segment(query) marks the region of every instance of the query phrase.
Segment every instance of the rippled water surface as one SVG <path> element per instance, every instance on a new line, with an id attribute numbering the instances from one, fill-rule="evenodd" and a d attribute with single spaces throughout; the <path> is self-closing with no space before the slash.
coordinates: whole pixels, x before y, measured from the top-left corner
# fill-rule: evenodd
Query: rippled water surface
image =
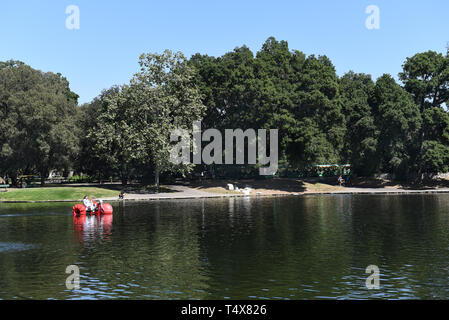
<path id="1" fill-rule="evenodd" d="M 449 297 L 449 195 L 428 195 L 352 195 L 294 197 L 175 200 L 114 204 L 114 216 L 73 218 L 71 212 L 71 204 L 0 204 L 0 298 L 5 299 L 272 299 L 341 299 L 396 298 L 444 299 Z M 368 290 L 364 284 L 368 275 L 364 272 L 368 265 L 377 265 L 380 270 L 380 290 Z M 66 267 L 75 264 L 80 268 L 80 288 L 73 290 L 66 289 Z"/>

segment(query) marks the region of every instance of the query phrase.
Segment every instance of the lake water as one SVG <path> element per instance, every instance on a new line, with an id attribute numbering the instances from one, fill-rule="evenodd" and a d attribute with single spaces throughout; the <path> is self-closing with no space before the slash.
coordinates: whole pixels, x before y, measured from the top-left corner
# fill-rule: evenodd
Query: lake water
<path id="1" fill-rule="evenodd" d="M 346 195 L 176 200 L 114 204 L 114 216 L 73 218 L 70 203 L 46 204 L 0 204 L 0 299 L 369 299 L 373 298 L 416 299 L 444 299 L 449 297 L 449 195 Z M 72 290 L 66 288 L 66 268 L 70 265 L 78 265 L 80 273 L 80 288 Z M 380 288 L 368 290 L 365 284 L 368 275 L 364 270 L 370 265 L 377 265 L 380 271 Z"/>

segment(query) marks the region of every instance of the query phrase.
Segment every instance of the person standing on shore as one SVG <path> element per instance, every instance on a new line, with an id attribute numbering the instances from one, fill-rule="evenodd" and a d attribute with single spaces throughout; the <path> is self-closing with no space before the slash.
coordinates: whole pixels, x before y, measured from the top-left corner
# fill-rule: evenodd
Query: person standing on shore
<path id="1" fill-rule="evenodd" d="M 339 187 L 340 185 L 341 187 L 344 183 L 344 180 L 342 176 L 340 175 L 338 178 Z"/>

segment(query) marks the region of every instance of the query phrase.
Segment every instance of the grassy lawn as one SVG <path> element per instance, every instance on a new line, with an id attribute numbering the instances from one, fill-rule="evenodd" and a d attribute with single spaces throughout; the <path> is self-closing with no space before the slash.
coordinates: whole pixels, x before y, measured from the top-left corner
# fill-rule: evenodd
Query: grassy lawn
<path id="1" fill-rule="evenodd" d="M 86 195 L 96 198 L 109 197 L 118 197 L 118 191 L 108 189 L 93 187 L 45 187 L 41 188 L 15 189 L 9 189 L 8 192 L 0 192 L 0 201 L 31 201 L 54 200 L 77 200 L 81 201 L 85 194 Z"/>

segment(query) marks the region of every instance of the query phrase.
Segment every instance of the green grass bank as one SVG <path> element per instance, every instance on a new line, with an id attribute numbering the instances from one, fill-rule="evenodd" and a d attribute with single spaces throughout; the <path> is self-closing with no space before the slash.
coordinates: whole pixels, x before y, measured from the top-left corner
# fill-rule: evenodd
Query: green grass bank
<path id="1" fill-rule="evenodd" d="M 85 195 L 96 198 L 109 197 L 118 197 L 119 191 L 95 187 L 35 187 L 37 188 L 14 189 L 10 189 L 6 192 L 0 192 L 0 201 L 49 201 L 68 200 L 81 201 Z"/>

